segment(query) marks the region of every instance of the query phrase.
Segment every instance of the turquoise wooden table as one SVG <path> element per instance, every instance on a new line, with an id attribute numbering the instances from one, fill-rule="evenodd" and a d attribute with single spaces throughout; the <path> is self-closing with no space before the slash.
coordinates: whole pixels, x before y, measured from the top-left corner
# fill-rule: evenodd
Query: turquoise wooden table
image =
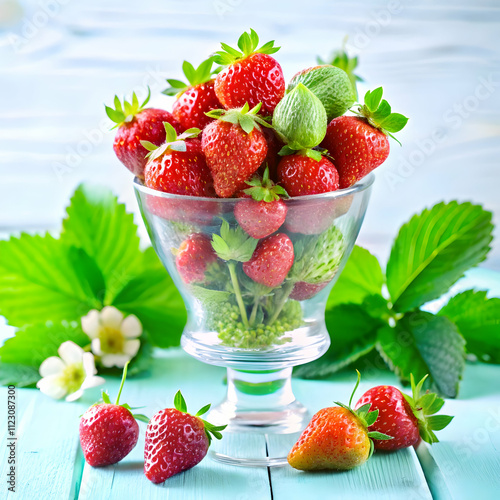
<path id="1" fill-rule="evenodd" d="M 141 432 L 137 446 L 121 463 L 96 470 L 85 464 L 78 440 L 78 418 L 99 396 L 99 389 L 88 391 L 76 404 L 52 400 L 34 389 L 16 389 L 17 464 L 16 493 L 8 493 L 6 479 L 9 454 L 8 437 L 4 431 L 0 451 L 1 477 L 0 498 L 52 500 L 67 499 L 92 500 L 118 499 L 233 500 L 276 500 L 340 498 L 345 499 L 444 500 L 499 499 L 500 493 L 500 366 L 469 363 L 467 367 L 458 400 L 447 400 L 444 410 L 456 418 L 440 435 L 441 442 L 430 447 L 425 444 L 389 454 L 376 453 L 366 465 L 348 472 L 303 473 L 288 466 L 276 468 L 243 468 L 224 465 L 207 458 L 194 468 L 171 478 L 161 485 L 151 484 L 143 475 L 143 453 L 145 424 L 140 423 Z M 179 349 L 158 352 L 148 373 L 142 377 L 128 380 L 121 398 L 132 406 L 146 406 L 141 412 L 151 416 L 160 409 L 171 406 L 175 392 L 181 388 L 190 408 L 198 408 L 209 402 L 216 403 L 225 395 L 224 369 L 199 363 Z M 293 380 L 294 392 L 312 413 L 336 400 L 347 401 L 355 380 L 355 373 L 345 372 L 323 381 Z M 288 451 L 295 436 L 273 438 L 259 435 L 239 437 L 226 434 L 221 444 L 237 439 L 240 446 L 257 457 Z M 459 285 L 460 289 L 475 286 L 490 289 L 490 293 L 500 296 L 500 279 L 486 270 L 473 270 Z M 388 371 L 364 375 L 358 394 L 377 384 L 398 384 L 396 377 Z M 2 387 L 2 429 L 6 429 L 6 411 L 7 389 Z M 117 394 L 118 379 L 108 378 L 106 386 L 111 395 Z"/>

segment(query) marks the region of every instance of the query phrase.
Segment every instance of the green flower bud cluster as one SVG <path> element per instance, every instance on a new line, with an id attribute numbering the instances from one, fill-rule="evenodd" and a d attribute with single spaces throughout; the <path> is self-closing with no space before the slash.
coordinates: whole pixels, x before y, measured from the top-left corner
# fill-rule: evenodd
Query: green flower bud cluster
<path id="1" fill-rule="evenodd" d="M 253 349 L 264 349 L 274 345 L 280 345 L 291 340 L 283 335 L 287 332 L 296 329 L 302 325 L 302 310 L 299 302 L 290 299 L 285 305 L 277 320 L 271 325 L 266 325 L 261 323 L 249 328 L 245 327 L 242 322 L 238 306 L 229 303 L 221 304 L 217 304 L 217 307 L 208 312 L 207 323 L 208 328 L 218 332 L 222 344 L 227 346 L 240 348 Z"/>

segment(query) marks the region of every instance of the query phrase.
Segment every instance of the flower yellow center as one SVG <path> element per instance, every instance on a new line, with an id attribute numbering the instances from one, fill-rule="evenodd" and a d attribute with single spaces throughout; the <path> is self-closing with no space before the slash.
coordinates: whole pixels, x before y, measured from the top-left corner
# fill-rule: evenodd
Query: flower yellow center
<path id="1" fill-rule="evenodd" d="M 73 393 L 80 389 L 82 384 L 85 379 L 85 372 L 83 367 L 83 363 L 79 362 L 80 363 L 74 363 L 66 366 L 62 372 L 59 378 L 59 384 L 66 389 L 69 394 Z"/>
<path id="2" fill-rule="evenodd" d="M 99 333 L 100 346 L 102 353 L 122 353 L 124 348 L 125 339 L 122 333 L 119 329 L 112 328 L 104 326 L 101 329 Z"/>

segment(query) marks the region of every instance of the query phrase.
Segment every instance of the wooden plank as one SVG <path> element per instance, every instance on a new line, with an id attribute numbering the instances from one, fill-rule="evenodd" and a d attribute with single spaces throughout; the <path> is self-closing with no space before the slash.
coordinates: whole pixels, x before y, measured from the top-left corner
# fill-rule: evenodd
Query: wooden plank
<path id="1" fill-rule="evenodd" d="M 83 463 L 78 440 L 78 417 L 82 412 L 81 404 L 68 404 L 53 400 L 33 389 L 17 390 L 18 409 L 17 414 L 17 444 L 16 489 L 15 493 L 7 492 L 6 499 L 32 498 L 52 500 L 56 498 L 73 498 Z M 6 454 L 6 436 L 4 435 L 1 443 L 0 462 L 2 466 L 2 478 L 7 465 Z M 0 398 L 6 398 L 6 389 L 2 388 Z"/>
<path id="2" fill-rule="evenodd" d="M 267 469 L 250 469 L 227 466 L 215 461 L 208 456 L 197 466 L 192 469 L 171 478 L 161 485 L 154 485 L 143 474 L 143 459 L 145 424 L 140 423 L 140 433 L 139 442 L 129 456 L 116 465 L 98 469 L 85 465 L 78 500 L 117 499 L 129 498 L 131 491 L 135 499 L 218 500 L 225 498 L 238 500 L 271 499 Z M 200 363 L 179 350 L 170 350 L 152 362 L 151 377 L 128 380 L 122 395 L 123 402 L 128 402 L 131 406 L 148 405 L 140 411 L 150 416 L 163 407 L 172 407 L 174 393 L 180 388 L 186 399 L 189 411 L 195 411 L 209 402 L 217 403 L 225 395 L 225 385 L 223 384 L 224 370 Z M 227 453 L 227 447 L 242 449 L 256 457 L 264 457 L 266 452 L 264 436 L 239 436 L 227 434 L 220 443 L 219 452 Z M 116 390 L 118 382 L 114 380 L 108 384 L 112 400 Z"/>
<path id="3" fill-rule="evenodd" d="M 461 389 L 461 399 L 446 402 L 443 412 L 456 416 L 450 425 L 439 433 L 440 442 L 432 446 L 422 445 L 418 448 L 417 452 L 429 485 L 434 497 L 443 500 L 467 500 L 474 498 L 487 500 L 499 498 L 500 488 L 500 396 L 497 388 L 491 382 L 498 379 L 499 366 L 479 365 L 467 365 Z"/>
<path id="4" fill-rule="evenodd" d="M 366 500 L 378 500 L 382 498 L 386 500 L 433 500 L 417 458 L 413 449 L 406 449 L 395 453 L 376 453 L 364 466 L 345 472 L 325 471 L 310 473 L 296 470 L 289 466 L 269 469 L 274 500 L 290 500 L 308 498 L 314 492 L 314 498 L 332 498 L 334 494 L 340 498 L 347 500 L 361 499 Z M 286 455 L 293 444 L 287 436 L 268 436 L 268 443 L 270 456 L 281 454 Z"/>

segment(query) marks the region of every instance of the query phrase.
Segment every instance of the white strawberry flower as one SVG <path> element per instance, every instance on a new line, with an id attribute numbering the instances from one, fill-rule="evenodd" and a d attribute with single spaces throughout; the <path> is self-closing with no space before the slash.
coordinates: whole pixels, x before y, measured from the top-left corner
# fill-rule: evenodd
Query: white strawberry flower
<path id="1" fill-rule="evenodd" d="M 82 396 L 85 389 L 102 385 L 105 381 L 102 377 L 96 376 L 97 371 L 95 367 L 94 356 L 89 352 L 85 352 L 82 348 L 72 341 L 67 341 L 62 343 L 58 349 L 59 356 L 52 356 L 44 360 L 40 366 L 39 372 L 42 378 L 36 383 L 41 392 L 55 399 L 60 399 L 65 397 L 66 401 L 74 401 L 78 399 Z"/>
<path id="2" fill-rule="evenodd" d="M 125 318 L 123 313 L 113 306 L 106 306 L 100 311 L 92 310 L 85 316 L 81 318 L 82 330 L 88 335 L 91 340 L 91 348 L 93 353 L 100 358 L 102 365 L 106 367 L 110 367 L 115 366 L 121 368 L 136 355 L 140 347 L 140 341 L 138 338 L 142 333 L 143 329 L 141 323 L 135 315 L 130 315 Z"/>

